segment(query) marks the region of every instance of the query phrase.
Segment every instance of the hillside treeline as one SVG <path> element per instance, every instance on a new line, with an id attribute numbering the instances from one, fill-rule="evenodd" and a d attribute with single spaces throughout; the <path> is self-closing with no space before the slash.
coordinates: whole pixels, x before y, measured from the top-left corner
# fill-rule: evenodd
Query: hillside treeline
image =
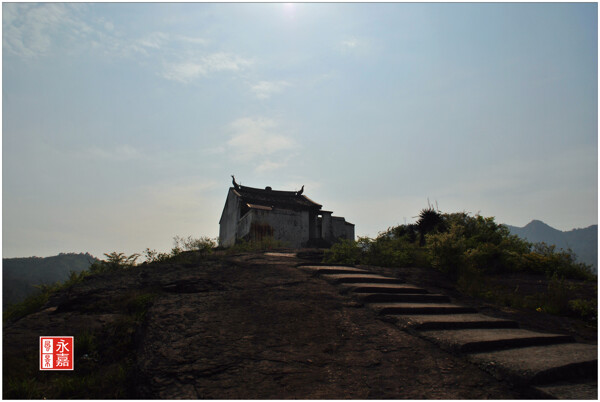
<path id="1" fill-rule="evenodd" d="M 2 271 L 3 279 L 3 310 L 9 304 L 20 302 L 30 295 L 39 290 L 36 286 L 44 284 L 48 285 L 60 281 L 64 281 L 68 279 L 71 271 L 78 273 L 89 268 L 91 264 L 98 260 L 88 253 L 60 253 L 60 255 L 48 257 L 4 258 Z"/>

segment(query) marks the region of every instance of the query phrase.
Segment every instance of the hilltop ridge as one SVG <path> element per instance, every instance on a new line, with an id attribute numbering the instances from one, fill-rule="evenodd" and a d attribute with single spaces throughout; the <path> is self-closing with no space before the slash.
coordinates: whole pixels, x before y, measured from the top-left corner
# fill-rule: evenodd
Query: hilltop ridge
<path id="1" fill-rule="evenodd" d="M 576 255 L 578 261 L 591 265 L 596 273 L 598 270 L 597 250 L 598 234 L 598 225 L 591 225 L 585 228 L 578 228 L 567 231 L 558 230 L 539 220 L 533 220 L 523 227 L 507 225 L 511 233 L 533 243 L 544 242 L 549 245 L 555 245 L 557 248 L 566 250 L 570 248 Z"/>
<path id="2" fill-rule="evenodd" d="M 134 398 L 189 399 L 213 398 L 236 399 L 365 399 L 372 398 L 395 399 L 515 399 L 523 395 L 468 363 L 375 317 L 373 313 L 338 293 L 336 288 L 297 269 L 298 259 L 254 253 L 244 253 L 223 257 L 216 256 L 177 264 L 150 264 L 127 270 L 90 276 L 72 287 L 54 295 L 40 311 L 4 325 L 3 360 L 14 369 L 4 372 L 4 381 L 14 385 L 4 387 L 4 398 L 27 397 L 37 399 Z M 38 337 L 42 334 L 67 334 L 75 336 L 75 371 L 56 377 L 30 369 L 36 366 Z M 411 381 L 397 381 L 410 376 Z"/>
<path id="3" fill-rule="evenodd" d="M 232 254 L 220 251 L 208 256 L 188 251 L 179 261 L 138 265 L 133 268 L 87 276 L 80 282 L 53 295 L 41 309 L 14 322 L 4 322 L 3 364 L 14 369 L 4 372 L 4 398 L 62 399 L 111 398 L 186 399 L 219 398 L 234 399 L 520 399 L 533 396 L 526 390 L 496 379 L 476 366 L 376 316 L 374 312 L 340 293 L 336 287 L 299 269 L 297 264 L 321 262 L 322 253 L 314 250 L 297 250 L 294 258 L 282 253 L 247 252 Z M 75 335 L 75 371 L 57 377 L 36 370 L 38 336 L 47 334 Z M 439 271 L 415 269 L 401 271 L 412 281 L 449 291 L 448 280 Z M 554 322 L 539 314 L 538 322 L 547 328 Z"/>

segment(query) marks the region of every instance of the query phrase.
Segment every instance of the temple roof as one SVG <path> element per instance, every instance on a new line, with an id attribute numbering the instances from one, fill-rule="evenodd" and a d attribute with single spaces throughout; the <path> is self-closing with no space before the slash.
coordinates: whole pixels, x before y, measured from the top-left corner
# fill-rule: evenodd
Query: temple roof
<path id="1" fill-rule="evenodd" d="M 243 186 L 240 185 L 238 189 L 231 187 L 230 190 L 240 197 L 250 207 L 255 208 L 266 207 L 271 208 L 273 207 L 287 209 L 321 209 L 322 205 L 316 203 L 303 195 L 298 195 L 296 191 L 285 191 L 273 190 L 269 187 L 262 189 Z"/>

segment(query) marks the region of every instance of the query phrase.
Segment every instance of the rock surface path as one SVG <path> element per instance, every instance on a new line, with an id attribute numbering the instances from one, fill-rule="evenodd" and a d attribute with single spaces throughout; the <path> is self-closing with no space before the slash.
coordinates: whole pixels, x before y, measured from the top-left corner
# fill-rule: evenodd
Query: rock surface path
<path id="1" fill-rule="evenodd" d="M 441 292 L 432 292 L 380 272 L 363 272 L 358 268 L 314 266 L 319 257 L 305 251 L 297 253 L 246 253 L 210 258 L 203 262 L 182 265 L 164 264 L 142 266 L 130 271 L 90 277 L 50 300 L 43 310 L 3 327 L 3 351 L 5 356 L 30 350 L 35 354 L 40 334 L 73 334 L 86 330 L 101 331 L 120 317 L 109 309 L 125 295 L 150 290 L 156 294 L 137 333 L 132 398 L 160 399 L 519 399 L 552 395 L 571 399 L 597 395 L 594 382 L 574 384 L 566 382 L 569 370 L 549 368 L 551 364 L 562 367 L 570 360 L 572 373 L 588 375 L 590 362 L 598 360 L 596 346 L 570 342 L 566 337 L 520 332 L 518 323 L 483 315 L 463 306 L 456 306 Z M 492 329 L 515 340 L 503 345 L 504 338 L 492 335 Z M 533 339 L 544 339 L 545 345 L 537 346 Z M 523 340 L 528 345 L 516 345 Z"/>
<path id="2" fill-rule="evenodd" d="M 233 264 L 222 266 L 217 270 L 198 271 L 189 274 L 221 284 L 221 290 L 175 293 L 157 300 L 148 312 L 138 357 L 140 380 L 138 386 L 139 396 L 144 398 L 301 399 L 514 399 L 523 396 L 509 385 L 494 378 L 466 361 L 441 350 L 428 342 L 413 336 L 393 325 L 380 320 L 372 310 L 361 308 L 362 304 L 338 293 L 338 288 L 296 267 L 302 261 L 288 254 L 245 254 L 231 257 Z"/>

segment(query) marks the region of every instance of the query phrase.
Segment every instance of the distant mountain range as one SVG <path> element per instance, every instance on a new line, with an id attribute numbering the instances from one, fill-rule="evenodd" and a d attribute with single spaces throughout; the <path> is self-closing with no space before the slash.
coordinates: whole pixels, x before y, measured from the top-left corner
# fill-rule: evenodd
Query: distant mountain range
<path id="1" fill-rule="evenodd" d="M 87 253 L 60 253 L 59 255 L 50 257 L 3 258 L 2 273 L 2 292 L 3 310 L 6 308 L 7 304 L 16 303 L 21 301 L 37 290 L 35 286 L 42 284 L 52 284 L 58 281 L 62 282 L 69 278 L 70 271 L 79 272 L 87 268 L 98 259 Z"/>
<path id="2" fill-rule="evenodd" d="M 596 272 L 598 272 L 598 225 L 594 225 L 581 229 L 575 229 L 568 231 L 560 231 L 538 220 L 533 220 L 524 227 L 519 227 L 507 225 L 511 233 L 533 243 L 544 242 L 550 245 L 554 245 L 565 250 L 570 248 L 577 255 L 577 261 L 591 265 Z"/>

